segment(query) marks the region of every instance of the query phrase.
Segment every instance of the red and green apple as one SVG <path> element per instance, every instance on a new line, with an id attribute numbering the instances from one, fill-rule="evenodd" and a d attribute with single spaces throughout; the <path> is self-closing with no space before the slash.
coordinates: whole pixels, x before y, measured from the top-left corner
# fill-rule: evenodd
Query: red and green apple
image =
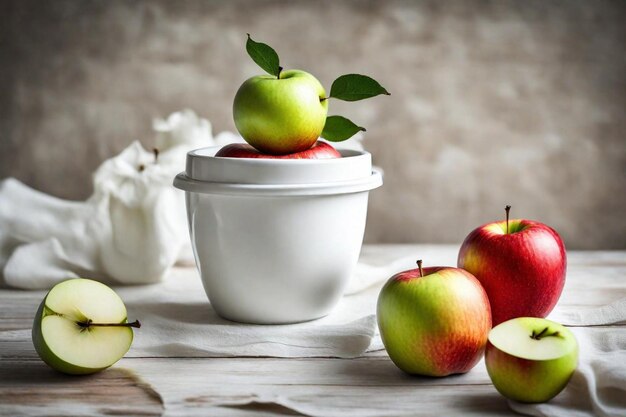
<path id="1" fill-rule="evenodd" d="M 487 295 L 476 278 L 464 270 L 451 267 L 437 267 L 423 268 L 418 260 L 418 268 L 398 273 L 389 279 L 379 294 L 377 309 L 377 317 L 382 341 L 392 361 L 406 373 L 433 376 L 441 376 L 469 372 L 482 357 L 491 325 L 490 307 Z"/>
<path id="2" fill-rule="evenodd" d="M 510 205 L 506 207 L 506 220 L 483 225 L 472 231 L 463 242 L 458 257 L 458 267 L 466 270 L 475 276 L 484 287 L 489 297 L 494 326 L 515 317 L 546 317 L 556 305 L 564 286 L 566 273 L 566 252 L 564 244 L 556 231 L 548 226 L 537 221 L 516 219 L 509 220 Z"/>
<path id="3" fill-rule="evenodd" d="M 485 356 L 485 361 L 488 373 L 495 387 L 503 396 L 516 401 L 533 403 L 544 402 L 556 396 L 567 384 L 577 366 L 578 354 L 578 344 L 572 332 L 562 325 L 546 319 L 530 317 L 523 317 L 510 320 L 500 324 L 491 330 Z"/>

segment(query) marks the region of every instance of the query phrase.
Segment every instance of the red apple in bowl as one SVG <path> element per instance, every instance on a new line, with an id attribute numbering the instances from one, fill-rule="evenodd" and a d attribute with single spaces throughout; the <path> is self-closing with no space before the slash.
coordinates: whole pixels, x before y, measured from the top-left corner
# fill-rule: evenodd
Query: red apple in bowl
<path id="1" fill-rule="evenodd" d="M 282 155 L 274 155 L 262 153 L 250 145 L 243 143 L 235 143 L 224 146 L 216 153 L 215 157 L 244 158 L 282 159 L 322 159 L 341 158 L 341 154 L 331 145 L 325 142 L 317 141 L 312 147 L 304 151 Z"/>
<path id="2" fill-rule="evenodd" d="M 383 343 L 391 359 L 399 368 L 408 373 L 431 376 L 442 376 L 467 372 L 475 366 L 483 354 L 491 327 L 491 317 L 488 297 L 478 280 L 469 273 L 461 269 L 450 267 L 437 267 L 423 268 L 418 260 L 418 268 L 398 273 L 389 279 L 381 291 L 378 299 L 377 310 L 378 325 Z"/>
<path id="3" fill-rule="evenodd" d="M 461 246 L 458 258 L 458 267 L 464 269 L 472 274 L 481 282 L 489 297 L 494 326 L 515 317 L 545 317 L 552 311 L 558 300 L 564 287 L 566 271 L 566 250 L 560 237 L 555 230 L 537 221 L 516 219 L 509 220 L 510 206 L 506 206 L 506 220 L 483 225 L 472 231 L 466 238 Z"/>

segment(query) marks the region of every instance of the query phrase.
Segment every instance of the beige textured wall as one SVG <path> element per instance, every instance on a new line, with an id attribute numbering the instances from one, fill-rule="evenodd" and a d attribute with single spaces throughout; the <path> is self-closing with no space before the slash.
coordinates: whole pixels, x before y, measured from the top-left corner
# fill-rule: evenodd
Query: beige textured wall
<path id="1" fill-rule="evenodd" d="M 0 5 L 0 177 L 15 176 L 34 187 L 65 198 L 83 198 L 90 193 L 90 172 L 104 159 L 123 149 L 130 139 L 140 138 L 149 145 L 151 119 L 188 106 L 212 121 L 216 132 L 233 129 L 231 101 L 242 80 L 259 72 L 244 51 L 245 32 L 276 47 L 285 65 L 313 72 L 327 87 L 340 73 L 361 72 L 377 78 L 393 95 L 359 103 L 331 103 L 331 112 L 343 114 L 368 128 L 365 144 L 386 172 L 386 185 L 372 194 L 366 239 L 370 242 L 459 242 L 475 225 L 501 217 L 504 204 L 513 204 L 513 215 L 541 220 L 557 228 L 570 248 L 626 248 L 626 1 L 482 1 L 448 2 L 352 1 L 348 2 L 226 1 L 74 1 L 37 2 L 1 0 Z"/>

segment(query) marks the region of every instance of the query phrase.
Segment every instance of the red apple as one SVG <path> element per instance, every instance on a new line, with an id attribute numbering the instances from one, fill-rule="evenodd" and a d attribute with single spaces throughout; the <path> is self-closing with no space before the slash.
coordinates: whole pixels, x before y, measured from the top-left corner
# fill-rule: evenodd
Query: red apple
<path id="1" fill-rule="evenodd" d="M 381 291 L 377 306 L 377 317 L 382 341 L 392 361 L 406 373 L 433 376 L 444 376 L 452 374 L 468 372 L 482 357 L 491 327 L 490 307 L 487 295 L 477 279 L 464 270 L 451 267 L 440 267 L 422 268 L 419 260 L 417 269 L 401 272 L 390 278 Z"/>
<path id="2" fill-rule="evenodd" d="M 235 143 L 224 146 L 216 153 L 215 157 L 246 158 L 283 159 L 323 159 L 340 158 L 341 154 L 331 145 L 325 142 L 317 141 L 312 147 L 304 151 L 282 155 L 272 155 L 262 153 L 250 145 L 243 143 Z"/>
<path id="3" fill-rule="evenodd" d="M 566 252 L 563 242 L 555 230 L 540 222 L 529 220 L 509 220 L 510 206 L 506 206 L 506 221 L 485 224 L 472 231 L 463 242 L 458 257 L 458 266 L 473 274 L 481 283 L 487 292 L 490 302 L 494 326 L 515 317 L 545 317 L 552 311 L 560 296 L 565 282 L 566 268 Z"/>

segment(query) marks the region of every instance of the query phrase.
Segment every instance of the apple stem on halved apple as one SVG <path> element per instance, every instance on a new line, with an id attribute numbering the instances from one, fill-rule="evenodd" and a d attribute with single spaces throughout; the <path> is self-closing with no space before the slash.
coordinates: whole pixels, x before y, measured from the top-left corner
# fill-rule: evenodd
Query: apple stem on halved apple
<path id="1" fill-rule="evenodd" d="M 506 234 L 509 234 L 509 214 L 511 207 L 510 205 L 506 205 L 505 207 L 506 217 Z"/>
<path id="2" fill-rule="evenodd" d="M 90 318 L 85 322 L 76 322 L 79 326 L 86 329 L 93 326 L 102 327 L 129 327 L 140 328 L 141 324 L 137 319 L 133 322 L 129 323 L 94 323 Z"/>
<path id="3" fill-rule="evenodd" d="M 419 276 L 422 277 L 423 277 L 422 260 L 420 259 L 421 260 L 417 260 L 417 262 L 416 262 L 418 266 L 419 272 Z"/>
<path id="4" fill-rule="evenodd" d="M 545 327 L 541 332 L 537 333 L 533 329 L 532 335 L 529 337 L 535 340 L 540 340 L 544 337 L 561 337 L 561 336 L 558 331 L 552 332 L 554 333 L 547 334 L 548 328 L 549 327 Z"/>

